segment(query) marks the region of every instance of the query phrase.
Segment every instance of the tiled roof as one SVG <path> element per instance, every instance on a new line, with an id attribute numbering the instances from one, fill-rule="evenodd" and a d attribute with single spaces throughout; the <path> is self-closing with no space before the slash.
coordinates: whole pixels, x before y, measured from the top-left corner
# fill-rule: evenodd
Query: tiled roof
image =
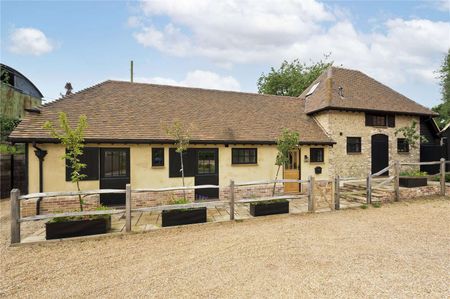
<path id="1" fill-rule="evenodd" d="M 322 73 L 317 80 L 312 83 L 310 87 L 301 94 L 300 98 L 306 100 L 306 112 L 308 114 L 328 109 L 370 110 L 402 113 L 406 114 L 425 115 L 436 116 L 436 113 L 406 97 L 363 73 L 359 71 L 334 67 L 332 67 Z M 318 82 L 320 82 L 318 86 L 311 95 L 306 96 L 310 88 Z M 338 93 L 341 86 L 343 97 Z"/>
<path id="2" fill-rule="evenodd" d="M 313 119 L 305 114 L 305 101 L 295 97 L 285 97 L 247 93 L 212 90 L 115 81 L 107 81 L 41 107 L 41 114 L 29 113 L 9 137 L 14 141 L 51 141 L 50 136 L 42 127 L 46 120 L 56 122 L 59 111 L 65 111 L 73 125 L 81 114 L 87 115 L 88 126 L 85 136 L 86 142 L 131 142 L 142 143 L 161 142 L 170 140 L 163 128 L 175 120 L 191 126 L 191 138 L 192 142 L 219 143 L 241 143 L 250 142 L 274 143 L 283 128 L 299 131 L 301 143 L 333 143 Z"/>

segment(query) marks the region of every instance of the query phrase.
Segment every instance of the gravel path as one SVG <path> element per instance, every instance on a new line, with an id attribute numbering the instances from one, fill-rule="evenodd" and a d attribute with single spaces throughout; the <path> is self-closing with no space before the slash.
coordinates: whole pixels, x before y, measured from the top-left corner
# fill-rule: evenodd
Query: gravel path
<path id="1" fill-rule="evenodd" d="M 71 241 L 32 246 L 8 247 L 9 220 L 7 203 L 1 202 L 1 263 L 0 296 L 37 298 L 44 297 L 154 297 L 158 298 L 195 297 L 354 297 L 400 298 L 423 297 L 450 298 L 450 199 L 434 198 L 389 204 L 379 208 L 359 209 L 309 215 L 274 216 L 233 223 L 229 222 L 159 230 L 147 233 L 95 240 Z"/>

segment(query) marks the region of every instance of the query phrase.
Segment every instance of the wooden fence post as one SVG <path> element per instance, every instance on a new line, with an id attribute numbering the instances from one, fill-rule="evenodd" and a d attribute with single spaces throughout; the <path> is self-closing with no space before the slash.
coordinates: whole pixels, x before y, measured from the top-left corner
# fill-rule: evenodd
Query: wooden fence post
<path id="1" fill-rule="evenodd" d="M 335 178 L 335 183 L 334 181 L 335 187 L 335 195 L 334 193 L 335 199 L 335 210 L 339 210 L 340 208 L 340 178 L 338 174 Z"/>
<path id="2" fill-rule="evenodd" d="M 369 173 L 366 180 L 366 200 L 367 204 L 371 204 L 372 190 L 372 177 L 370 171 Z"/>
<path id="3" fill-rule="evenodd" d="M 234 213 L 235 205 L 235 185 L 234 180 L 230 180 L 230 216 L 230 220 L 234 220 L 235 218 L 235 211 Z"/>
<path id="4" fill-rule="evenodd" d="M 445 160 L 446 159 L 442 158 L 440 160 L 440 185 L 441 189 L 440 194 L 441 196 L 445 196 L 446 191 L 445 188 L 445 175 L 446 167 Z"/>
<path id="5" fill-rule="evenodd" d="M 10 214 L 11 220 L 10 218 L 11 224 L 11 241 L 10 239 L 11 244 L 20 243 L 21 239 L 20 233 L 20 221 L 19 223 L 20 215 L 20 202 L 19 198 L 20 194 L 20 190 L 18 189 L 13 189 L 10 194 L 10 202 L 11 216 Z"/>
<path id="6" fill-rule="evenodd" d="M 399 201 L 400 197 L 400 188 L 399 190 L 400 184 L 400 163 L 399 161 L 395 161 L 394 168 L 394 191 L 395 201 Z"/>
<path id="7" fill-rule="evenodd" d="M 126 232 L 131 232 L 131 186 L 130 184 L 126 184 L 126 209 L 125 213 L 126 221 Z"/>
<path id="8" fill-rule="evenodd" d="M 315 178 L 311 176 L 309 176 L 308 179 L 309 183 L 308 194 L 308 212 L 315 212 L 315 201 L 314 194 Z"/>

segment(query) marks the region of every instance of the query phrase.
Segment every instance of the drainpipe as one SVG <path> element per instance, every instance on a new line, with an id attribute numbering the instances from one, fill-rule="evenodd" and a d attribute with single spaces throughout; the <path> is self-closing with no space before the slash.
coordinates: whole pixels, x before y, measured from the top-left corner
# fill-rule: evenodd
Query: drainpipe
<path id="1" fill-rule="evenodd" d="M 44 159 L 47 154 L 47 151 L 37 147 L 35 142 L 33 142 L 33 146 L 36 150 L 34 152 L 39 161 L 39 193 L 43 192 L 43 163 Z M 42 200 L 42 196 L 37 200 L 36 209 L 36 215 L 40 215 L 40 204 Z"/>

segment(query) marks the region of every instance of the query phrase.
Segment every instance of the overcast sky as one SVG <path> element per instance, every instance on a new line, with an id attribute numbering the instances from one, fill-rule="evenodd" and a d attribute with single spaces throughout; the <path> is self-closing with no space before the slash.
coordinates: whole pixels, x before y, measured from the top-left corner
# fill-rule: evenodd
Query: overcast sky
<path id="1" fill-rule="evenodd" d="M 129 60 L 135 60 L 135 81 L 230 90 L 257 92 L 256 82 L 261 72 L 268 72 L 271 66 L 278 67 L 283 60 L 299 59 L 304 62 L 320 60 L 325 53 L 330 53 L 335 65 L 360 70 L 429 108 L 440 102 L 440 88 L 435 73 L 450 45 L 450 0 L 438 1 L 371 1 L 257 0 L 184 0 L 161 0 L 144 2 L 122 1 L 21 1 L 1 1 L 1 61 L 23 73 L 34 82 L 48 101 L 57 98 L 67 82 L 71 82 L 76 91 L 109 79 L 129 80 Z"/>

